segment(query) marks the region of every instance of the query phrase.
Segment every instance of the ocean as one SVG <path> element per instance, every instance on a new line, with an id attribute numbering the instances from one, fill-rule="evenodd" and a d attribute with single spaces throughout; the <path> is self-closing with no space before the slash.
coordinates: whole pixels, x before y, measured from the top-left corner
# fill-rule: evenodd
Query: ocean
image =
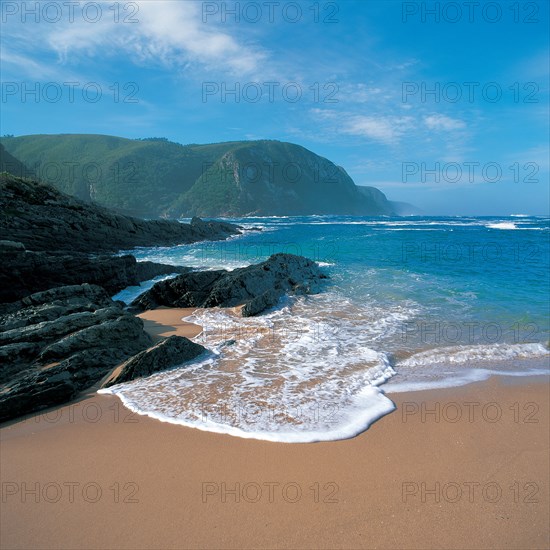
<path id="1" fill-rule="evenodd" d="M 319 295 L 284 297 L 276 308 L 254 318 L 241 318 L 224 309 L 200 310 L 186 320 L 203 326 L 203 333 L 194 339 L 210 351 L 189 365 L 103 390 L 118 396 L 129 409 L 160 420 L 240 437 L 286 442 L 306 442 L 336 440 L 355 436 L 394 408 L 391 393 L 462 385 L 498 374 L 513 376 L 549 374 L 550 264 L 550 218 L 518 215 L 507 217 L 366 217 L 326 216 L 249 218 L 230 220 L 249 228 L 262 228 L 225 241 L 132 250 L 137 259 L 209 269 L 232 269 L 260 262 L 277 252 L 295 253 L 315 259 L 330 278 Z M 116 298 L 129 302 L 150 286 L 152 282 L 123 290 Z"/>

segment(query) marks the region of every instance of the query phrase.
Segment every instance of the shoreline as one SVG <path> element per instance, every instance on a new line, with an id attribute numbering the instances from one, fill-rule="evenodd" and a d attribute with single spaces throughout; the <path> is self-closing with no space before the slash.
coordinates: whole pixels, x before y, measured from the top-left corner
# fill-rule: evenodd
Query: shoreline
<path id="1" fill-rule="evenodd" d="M 548 530 L 550 469 L 550 382 L 548 376 L 508 376 L 504 373 L 461 386 L 390 393 L 379 387 L 397 407 L 357 436 L 348 439 L 311 443 L 286 443 L 247 438 L 174 424 L 131 412 L 117 395 L 97 394 L 98 384 L 69 403 L 2 424 L 0 428 L 2 499 L 0 548 L 141 548 L 392 548 L 422 549 L 507 548 L 547 549 L 550 542 Z M 156 342 L 173 334 L 190 337 L 199 335 L 203 327 L 183 320 L 197 309 L 158 308 L 138 315 Z"/>
<path id="2" fill-rule="evenodd" d="M 96 394 L 0 428 L 3 493 L 1 548 L 13 548 L 463 548 L 548 548 L 549 381 L 526 377 L 508 384 L 501 376 L 487 381 L 460 387 L 395 394 L 392 398 L 398 408 L 352 439 L 311 444 L 287 444 L 245 439 L 173 425 L 131 413 L 115 396 Z M 493 422 L 499 410 L 502 418 Z"/>
<path id="3" fill-rule="evenodd" d="M 364 426 L 355 430 L 346 426 L 344 431 L 350 431 L 350 436 L 339 432 L 320 432 L 317 440 L 314 435 L 309 442 L 306 435 L 295 438 L 292 432 L 278 433 L 247 431 L 239 427 L 204 419 L 203 424 L 192 421 L 177 420 L 156 411 L 143 412 L 129 403 L 123 395 L 112 393 L 108 389 L 100 393 L 116 397 L 124 408 L 135 414 L 149 418 L 155 421 L 216 434 L 226 435 L 239 438 L 278 443 L 318 443 L 352 439 L 367 431 L 374 424 L 381 421 L 384 417 L 395 412 L 389 403 L 386 411 L 381 413 L 377 419 L 371 420 Z M 523 384 L 529 381 L 533 383 L 544 383 L 550 381 L 548 375 L 538 373 L 520 374 L 516 372 L 494 371 L 477 378 L 455 380 L 427 386 L 421 384 L 403 388 L 401 383 L 392 384 L 396 379 L 393 377 L 375 386 L 381 394 L 393 403 L 400 400 L 400 396 L 413 395 L 420 392 L 438 392 L 442 390 L 454 390 L 473 385 L 482 384 L 493 378 L 499 378 L 503 385 Z M 198 337 L 205 328 L 200 325 L 184 320 L 203 308 L 172 308 L 162 306 L 136 315 L 144 321 L 144 330 L 152 336 L 155 344 L 164 338 L 175 335 L 191 338 Z M 235 314 L 241 306 L 230 308 Z M 228 414 L 235 411 L 228 409 Z"/>

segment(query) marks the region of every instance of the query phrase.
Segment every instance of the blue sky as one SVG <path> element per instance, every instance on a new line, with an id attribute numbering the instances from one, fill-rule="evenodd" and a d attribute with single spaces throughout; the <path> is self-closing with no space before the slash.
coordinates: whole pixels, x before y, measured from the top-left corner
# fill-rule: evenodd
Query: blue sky
<path id="1" fill-rule="evenodd" d="M 357 184 L 378 186 L 390 199 L 411 202 L 430 214 L 547 214 L 549 209 L 548 95 L 549 87 L 548 1 L 448 2 L 355 1 L 321 2 L 206 2 L 154 0 L 118 3 L 111 1 L 94 3 L 42 2 L 34 13 L 36 2 L 2 2 L 1 67 L 2 73 L 1 134 L 66 133 L 99 133 L 130 137 L 164 137 L 183 144 L 265 138 L 296 142 L 346 168 Z"/>

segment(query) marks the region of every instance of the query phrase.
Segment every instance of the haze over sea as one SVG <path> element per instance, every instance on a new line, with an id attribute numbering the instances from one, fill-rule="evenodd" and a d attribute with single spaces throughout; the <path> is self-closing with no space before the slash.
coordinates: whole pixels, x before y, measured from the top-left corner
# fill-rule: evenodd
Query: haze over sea
<path id="1" fill-rule="evenodd" d="M 284 299 L 277 307 L 256 318 L 241 318 L 228 309 L 199 310 L 187 320 L 202 325 L 203 333 L 194 339 L 213 352 L 190 365 L 110 388 L 130 409 L 165 421 L 238 436 L 276 441 L 299 442 L 340 439 L 354 436 L 395 407 L 385 393 L 460 385 L 498 373 L 510 375 L 548 374 L 549 360 L 550 218 L 519 215 L 507 217 L 426 217 L 384 218 L 332 216 L 244 218 L 235 221 L 246 227 L 261 227 L 262 232 L 252 231 L 229 241 L 142 249 L 133 252 L 138 259 L 213 269 L 233 269 L 262 261 L 277 251 L 300 254 L 318 261 L 330 278 L 322 294 Z M 123 291 L 116 297 L 129 302 L 148 285 Z"/>

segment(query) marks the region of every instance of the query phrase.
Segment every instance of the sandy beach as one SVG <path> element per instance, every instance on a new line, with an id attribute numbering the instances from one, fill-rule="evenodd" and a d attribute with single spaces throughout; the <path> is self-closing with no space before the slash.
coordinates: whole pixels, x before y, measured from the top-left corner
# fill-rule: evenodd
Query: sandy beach
<path id="1" fill-rule="evenodd" d="M 187 317 L 195 311 L 195 308 L 169 308 L 161 307 L 154 310 L 149 310 L 137 315 L 144 323 L 144 328 L 152 337 L 155 342 L 173 335 L 177 335 L 192 338 L 198 335 L 202 329 L 199 325 L 183 321 L 182 318 Z"/>
<path id="2" fill-rule="evenodd" d="M 433 548 L 517 548 L 544 549 L 549 547 L 549 379 L 495 377 L 485 382 L 456 388 L 389 395 L 398 408 L 357 437 L 343 441 L 307 444 L 285 444 L 242 439 L 164 423 L 129 412 L 116 397 L 92 394 L 72 404 L 5 425 L 0 431 L 2 493 L 1 548 L 135 548 L 392 548 L 422 549 Z M 159 334 L 196 330 L 179 320 L 185 311 L 156 311 L 141 315 Z"/>

